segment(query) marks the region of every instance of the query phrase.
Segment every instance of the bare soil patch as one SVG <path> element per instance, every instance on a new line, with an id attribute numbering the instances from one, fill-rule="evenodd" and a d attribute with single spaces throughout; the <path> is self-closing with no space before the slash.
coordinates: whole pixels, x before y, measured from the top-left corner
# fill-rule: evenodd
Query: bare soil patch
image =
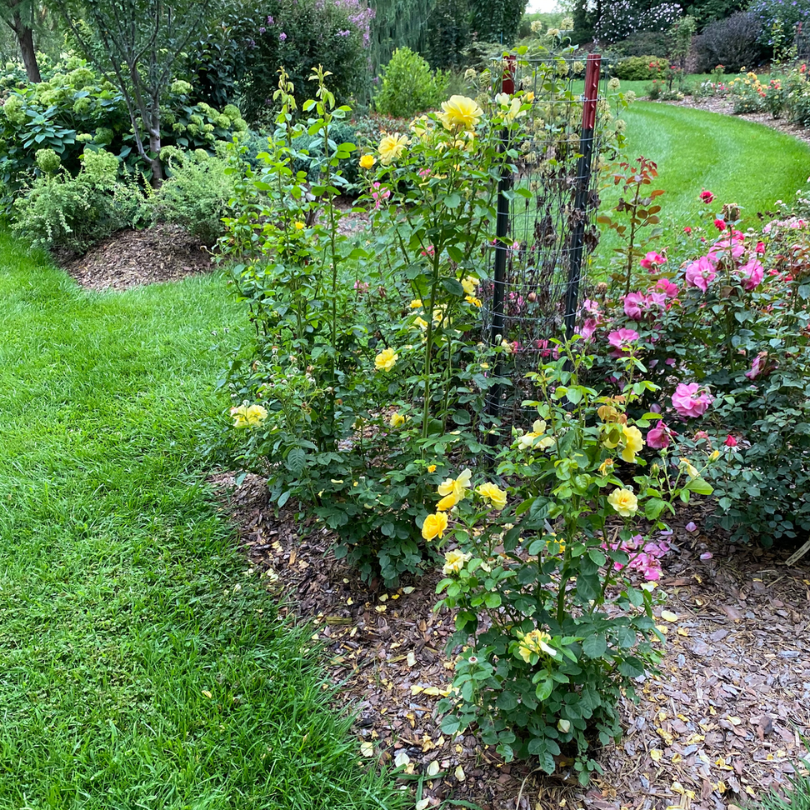
<path id="1" fill-rule="evenodd" d="M 485 810 L 526 810 L 588 807 L 597 810 L 655 810 L 673 807 L 720 810 L 786 784 L 788 776 L 810 764 L 799 736 L 810 734 L 810 566 L 806 558 L 790 569 L 781 563 L 789 554 L 733 546 L 674 525 L 673 552 L 663 560 L 665 572 L 661 587 L 670 595 L 665 609 L 677 615 L 675 622 L 659 618 L 669 637 L 660 676 L 639 678 L 640 704 L 624 701 L 624 739 L 598 752 L 605 771 L 586 791 L 578 786 L 565 759 L 551 778 L 533 773 L 529 764 L 507 764 L 472 734 L 452 739 L 441 734 L 434 706 L 452 681 L 452 666 L 444 655 L 445 642 L 452 632 L 452 616 L 432 611 L 438 572 L 391 591 L 372 590 L 330 552 L 334 537 L 312 520 L 298 520 L 295 508 L 285 507 L 278 516 L 269 506 L 264 479 L 250 474 L 238 488 L 230 472 L 211 477 L 224 510 L 235 523 L 252 567 L 289 596 L 289 609 L 314 626 L 317 640 L 324 645 L 328 677 L 358 709 L 357 739 L 374 744 L 374 757 L 389 764 L 404 753 L 415 776 L 438 772 L 434 779 L 424 779 L 424 795 L 435 808 L 445 799 L 472 801 Z M 711 546 L 712 559 L 699 559 Z"/>
<path id="2" fill-rule="evenodd" d="M 211 255 L 198 241 L 180 226 L 160 223 L 142 231 L 122 230 L 101 241 L 81 257 L 62 255 L 55 256 L 58 263 L 83 287 L 96 291 L 123 290 L 140 285 L 179 280 L 188 276 L 208 272 L 212 269 Z"/>

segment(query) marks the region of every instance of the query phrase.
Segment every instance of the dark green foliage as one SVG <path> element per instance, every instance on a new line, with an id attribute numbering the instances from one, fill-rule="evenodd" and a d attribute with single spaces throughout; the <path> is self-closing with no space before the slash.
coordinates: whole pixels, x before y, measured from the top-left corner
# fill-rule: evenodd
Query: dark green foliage
<path id="1" fill-rule="evenodd" d="M 195 57 L 191 67 L 195 72 L 194 87 L 201 98 L 237 102 L 245 117 L 252 125 L 271 119 L 274 107 L 273 96 L 278 83 L 278 69 L 284 65 L 294 86 L 294 94 L 300 105 L 310 94 L 308 79 L 313 68 L 321 65 L 331 73 L 330 84 L 340 102 L 366 91 L 369 75 L 366 46 L 371 40 L 369 9 L 359 0 L 238 0 L 228 14 L 197 44 Z"/>
<path id="2" fill-rule="evenodd" d="M 500 43 L 507 46 L 513 43 L 517 35 L 526 5 L 526 0 L 470 0 L 471 20 L 471 29 L 478 40 L 488 42 Z"/>
<path id="3" fill-rule="evenodd" d="M 323 139 L 323 135 L 320 133 L 315 135 L 304 135 L 297 140 L 296 149 L 307 152 L 292 163 L 294 171 L 306 171 L 309 182 L 315 183 L 319 181 L 324 170 L 325 162 L 324 158 L 325 150 Z M 334 145 L 330 149 L 330 158 L 334 157 L 338 146 L 346 143 L 357 144 L 357 133 L 354 127 L 344 122 L 337 122 L 331 126 L 329 134 L 330 140 Z M 340 179 L 349 186 L 353 186 L 358 181 L 358 158 L 354 152 L 350 155 L 338 159 L 338 166 L 340 173 Z M 265 138 L 265 152 L 267 147 Z"/>
<path id="4" fill-rule="evenodd" d="M 670 38 L 667 32 L 637 32 L 626 39 L 612 44 L 610 48 L 626 57 L 644 57 L 653 56 L 662 58 L 668 56 L 670 45 Z"/>
<path id="5" fill-rule="evenodd" d="M 374 99 L 374 103 L 378 112 L 395 117 L 411 117 L 416 114 L 437 107 L 446 97 L 447 81 L 440 71 L 433 74 L 427 61 L 407 48 L 400 48 L 395 51 L 389 64 L 384 68 L 380 88 Z"/>
<path id="6" fill-rule="evenodd" d="M 721 63 L 729 73 L 737 72 L 743 67 L 753 68 L 764 58 L 765 50 L 759 43 L 761 23 L 751 12 L 738 12 L 728 18 L 708 24 L 694 42 L 698 61 L 696 69 L 700 72 L 708 72 Z"/>
<path id="7" fill-rule="evenodd" d="M 736 12 L 743 10 L 747 4 L 744 0 L 698 0 L 685 6 L 685 12 L 695 18 L 699 30 L 702 30 L 709 22 L 726 19 Z"/>
<path id="8" fill-rule="evenodd" d="M 439 69 L 457 69 L 464 63 L 463 52 L 469 43 L 470 29 L 470 12 L 468 0 L 437 0 L 430 15 L 427 51 L 428 59 L 433 67 Z"/>
<path id="9" fill-rule="evenodd" d="M 380 67 L 389 61 L 394 51 L 399 47 L 409 47 L 415 51 L 422 53 L 427 49 L 429 27 L 436 0 L 370 0 L 370 6 L 376 11 L 372 25 L 369 55 L 372 65 L 372 71 L 376 74 Z"/>
<path id="10" fill-rule="evenodd" d="M 669 64 L 668 60 L 649 55 L 630 57 L 620 60 L 614 69 L 614 73 L 617 78 L 630 81 L 647 80 L 658 78 Z"/>

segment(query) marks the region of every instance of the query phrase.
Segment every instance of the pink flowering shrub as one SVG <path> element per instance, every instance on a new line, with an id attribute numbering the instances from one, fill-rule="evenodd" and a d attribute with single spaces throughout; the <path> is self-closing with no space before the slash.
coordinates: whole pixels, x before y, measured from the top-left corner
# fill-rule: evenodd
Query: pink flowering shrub
<path id="1" fill-rule="evenodd" d="M 810 329 L 810 220 L 788 214 L 766 223 L 759 231 L 741 229 L 739 207 L 719 204 L 709 190 L 702 191 L 702 223 L 685 227 L 677 243 L 654 255 L 668 258 L 660 264 L 647 251 L 628 277 L 616 273 L 597 301 L 596 317 L 592 304 L 586 321 L 590 349 L 602 358 L 598 366 L 608 387 L 615 384 L 614 361 L 633 352 L 660 388 L 647 396 L 647 409 L 661 417 L 646 433 L 647 447 L 686 457 L 699 451 L 720 452 L 721 457 L 710 473 L 715 492 L 716 510 L 710 522 L 730 531 L 734 538 L 798 538 L 810 531 Z"/>

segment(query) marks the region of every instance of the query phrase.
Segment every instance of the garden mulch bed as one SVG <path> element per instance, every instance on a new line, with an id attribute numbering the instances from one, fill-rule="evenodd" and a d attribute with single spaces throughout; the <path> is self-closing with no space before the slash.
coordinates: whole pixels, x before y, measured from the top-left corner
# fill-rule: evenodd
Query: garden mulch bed
<path id="1" fill-rule="evenodd" d="M 810 763 L 799 737 L 810 733 L 810 558 L 788 568 L 782 563 L 789 553 L 737 547 L 712 539 L 713 558 L 701 561 L 710 545 L 709 538 L 674 525 L 673 552 L 665 558 L 662 586 L 668 594 L 668 620 L 659 619 L 669 638 L 660 676 L 639 679 L 640 704 L 624 702 L 625 737 L 598 753 L 605 773 L 584 790 L 576 785 L 564 760 L 553 777 L 534 774 L 526 764 L 506 764 L 469 734 L 458 740 L 443 736 L 434 716 L 435 704 L 452 679 L 452 670 L 444 655 L 445 641 L 452 632 L 451 615 L 434 613 L 436 574 L 394 590 L 371 590 L 331 554 L 331 534 L 311 520 L 297 521 L 295 509 L 287 507 L 277 517 L 268 505 L 265 481 L 250 474 L 238 488 L 231 473 L 211 477 L 225 512 L 234 520 L 255 574 L 267 576 L 290 597 L 285 610 L 313 623 L 316 640 L 324 645 L 328 677 L 358 709 L 356 731 L 364 754 L 390 764 L 395 758 L 423 780 L 427 807 L 436 807 L 446 798 L 476 802 L 483 810 L 534 810 L 538 808 L 587 807 L 597 810 L 648 810 L 673 807 L 713 810 L 738 805 L 772 787 L 785 786 L 787 778 Z"/>
<path id="2" fill-rule="evenodd" d="M 666 101 L 660 102 L 679 106 L 700 109 L 732 116 L 764 125 L 810 144 L 810 130 L 804 128 L 784 119 L 774 119 L 769 113 L 759 113 L 737 114 L 733 113 L 733 105 L 730 100 L 721 98 L 711 98 L 696 100 L 689 95 L 680 101 Z"/>
<path id="3" fill-rule="evenodd" d="M 212 269 L 211 256 L 200 244 L 198 240 L 180 226 L 162 223 L 145 230 L 122 230 L 101 241 L 81 257 L 58 255 L 54 258 L 83 287 L 97 291 L 124 290 L 140 285 L 179 280 L 188 276 L 208 272 Z"/>

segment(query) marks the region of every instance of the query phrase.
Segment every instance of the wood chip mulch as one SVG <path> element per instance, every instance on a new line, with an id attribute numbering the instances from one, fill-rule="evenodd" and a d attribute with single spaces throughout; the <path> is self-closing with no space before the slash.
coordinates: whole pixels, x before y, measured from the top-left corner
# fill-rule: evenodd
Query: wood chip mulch
<path id="1" fill-rule="evenodd" d="M 782 118 L 775 119 L 768 113 L 757 113 L 735 114 L 733 110 L 733 103 L 728 99 L 716 97 L 711 97 L 697 100 L 689 95 L 680 101 L 661 101 L 660 103 L 705 110 L 736 117 L 764 125 L 770 128 L 792 136 L 807 143 L 810 143 L 810 130 Z"/>
<path id="2" fill-rule="evenodd" d="M 269 507 L 264 479 L 250 474 L 238 488 L 233 473 L 221 473 L 210 478 L 224 511 L 234 522 L 254 573 L 278 581 L 269 588 L 282 588 L 288 598 L 283 610 L 311 623 L 323 648 L 329 681 L 341 685 L 340 694 L 357 712 L 358 749 L 375 761 L 404 764 L 412 787 L 421 778 L 428 807 L 437 807 L 446 799 L 474 802 L 484 810 L 535 810 L 564 807 L 603 810 L 664 810 L 672 807 L 714 810 L 739 805 L 773 787 L 785 786 L 790 775 L 808 773 L 810 758 L 799 737 L 810 734 L 810 554 L 790 568 L 782 562 L 790 553 L 738 547 L 674 525 L 673 552 L 663 559 L 664 575 L 660 585 L 670 597 L 657 623 L 666 628 L 668 641 L 660 676 L 639 678 L 640 703 L 623 705 L 625 737 L 598 753 L 605 773 L 584 790 L 577 785 L 563 761 L 552 778 L 532 772 L 531 764 L 506 764 L 470 733 L 458 739 L 442 736 L 434 706 L 452 680 L 452 666 L 444 655 L 445 641 L 453 631 L 450 613 L 434 614 L 436 573 L 389 591 L 370 589 L 330 552 L 333 537 L 312 520 L 297 521 L 295 510 L 286 506 L 279 516 Z"/>
<path id="3" fill-rule="evenodd" d="M 179 280 L 188 276 L 208 272 L 212 269 L 210 254 L 200 245 L 199 241 L 178 225 L 160 223 L 146 230 L 122 230 L 96 244 L 83 257 L 55 255 L 58 263 L 83 287 L 97 291 L 120 291 L 140 285 Z"/>

